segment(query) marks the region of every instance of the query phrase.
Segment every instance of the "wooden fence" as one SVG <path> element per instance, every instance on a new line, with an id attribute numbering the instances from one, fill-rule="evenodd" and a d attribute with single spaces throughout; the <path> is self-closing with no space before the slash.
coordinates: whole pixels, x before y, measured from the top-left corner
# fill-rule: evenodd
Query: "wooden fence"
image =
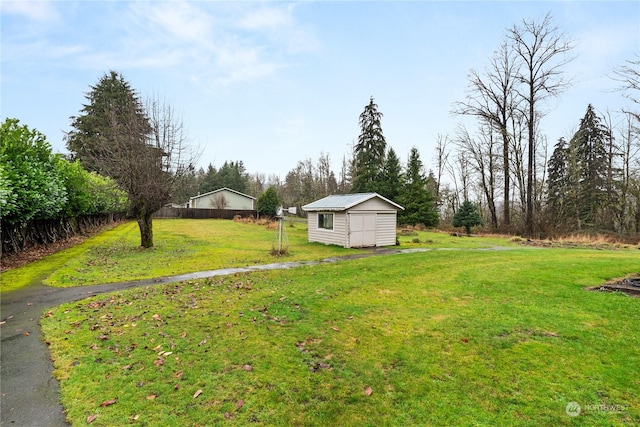
<path id="1" fill-rule="evenodd" d="M 257 211 L 253 210 L 212 209 L 193 208 L 164 207 L 154 214 L 154 218 L 174 218 L 197 219 L 232 219 L 237 215 L 244 218 L 254 216 L 252 217 L 257 218 Z"/>

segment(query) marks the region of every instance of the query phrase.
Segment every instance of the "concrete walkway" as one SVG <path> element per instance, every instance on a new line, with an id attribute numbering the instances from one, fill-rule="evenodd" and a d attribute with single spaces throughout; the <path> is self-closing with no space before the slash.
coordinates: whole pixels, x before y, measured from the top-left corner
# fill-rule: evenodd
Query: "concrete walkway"
<path id="1" fill-rule="evenodd" d="M 290 262 L 206 271 L 161 278 L 100 285 L 68 288 L 56 288 L 37 284 L 1 295 L 0 308 L 0 389 L 1 395 L 0 418 L 0 426 L 40 427 L 49 426 L 68 426 L 63 409 L 59 401 L 59 383 L 52 377 L 53 369 L 48 348 L 44 341 L 39 322 L 40 318 L 44 311 L 62 303 L 80 300 L 100 294 L 147 286 L 255 271 L 285 269 L 362 258 L 372 256 L 424 252 L 438 249 L 419 248 L 411 249 L 397 249 L 377 248 L 365 253 L 324 259 L 320 261 Z M 488 250 L 513 249 L 495 247 Z"/>

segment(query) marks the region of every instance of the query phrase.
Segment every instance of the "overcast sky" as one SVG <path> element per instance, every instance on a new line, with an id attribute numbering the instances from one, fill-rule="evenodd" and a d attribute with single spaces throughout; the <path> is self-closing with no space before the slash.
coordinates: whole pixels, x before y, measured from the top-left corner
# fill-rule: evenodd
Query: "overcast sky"
<path id="1" fill-rule="evenodd" d="M 432 163 L 437 135 L 454 134 L 459 118 L 450 114 L 453 102 L 464 100 L 467 73 L 473 68 L 483 70 L 496 47 L 505 39 L 505 30 L 525 19 L 541 19 L 550 12 L 556 25 L 576 42 L 575 59 L 565 70 L 576 80 L 572 88 L 547 106 L 550 112 L 541 125 L 551 144 L 575 129 L 589 102 L 600 112 L 620 110 L 624 102 L 610 77 L 613 69 L 636 57 L 640 49 L 640 1 L 496 2 L 372 1 L 232 2 L 210 1 L 38 1 L 1 1 L 1 118 L 13 117 L 45 134 L 56 152 L 66 152 L 63 133 L 70 130 L 70 116 L 78 115 L 90 86 L 111 69 L 120 72 L 142 97 L 162 95 L 181 113 L 191 141 L 203 148 L 200 164 L 220 166 L 227 160 L 242 160 L 250 173 L 278 174 L 282 179 L 301 159 L 317 159 L 321 152 L 330 154 L 335 173 L 359 133 L 358 117 L 372 95 L 383 115 L 382 127 L 387 140 L 404 162 L 412 146 L 416 146 L 428 168 Z"/>

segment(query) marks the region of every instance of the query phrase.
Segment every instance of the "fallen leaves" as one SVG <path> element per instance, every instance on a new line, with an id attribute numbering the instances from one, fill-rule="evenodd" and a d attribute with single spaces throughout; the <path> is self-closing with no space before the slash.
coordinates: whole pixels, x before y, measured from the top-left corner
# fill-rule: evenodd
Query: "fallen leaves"
<path id="1" fill-rule="evenodd" d="M 193 398 L 194 399 L 201 395 L 203 392 L 203 390 L 201 389 L 199 389 L 194 393 Z"/>
<path id="2" fill-rule="evenodd" d="M 373 392 L 373 389 L 371 387 L 367 387 L 364 392 L 365 396 L 371 396 Z"/>
<path id="3" fill-rule="evenodd" d="M 93 415 L 88 416 L 86 421 L 88 425 L 89 424 L 92 423 L 97 418 L 97 414 L 93 414 Z"/>
<path id="4" fill-rule="evenodd" d="M 117 401 L 117 399 L 109 399 L 111 400 L 107 400 L 101 403 L 100 406 L 103 407 L 109 406 L 115 404 Z"/>

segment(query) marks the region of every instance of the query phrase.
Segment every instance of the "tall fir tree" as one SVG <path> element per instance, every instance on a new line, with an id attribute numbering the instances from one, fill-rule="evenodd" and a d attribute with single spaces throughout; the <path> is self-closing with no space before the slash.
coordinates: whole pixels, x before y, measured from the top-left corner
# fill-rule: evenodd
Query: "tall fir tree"
<path id="1" fill-rule="evenodd" d="M 139 97 L 122 75 L 115 71 L 111 71 L 102 76 L 96 85 L 90 87 L 90 91 L 86 94 L 87 104 L 83 104 L 80 115 L 71 117 L 73 130 L 67 133 L 66 138 L 67 147 L 74 157 L 79 160 L 85 169 L 115 178 L 119 168 L 108 161 L 115 152 L 123 150 L 120 141 L 126 141 L 125 145 L 137 144 L 144 146 L 148 137 L 152 130 L 142 102 Z"/>
<path id="2" fill-rule="evenodd" d="M 579 202 L 579 216 L 581 223 L 586 226 L 591 226 L 595 225 L 597 214 L 604 202 L 606 197 L 608 164 L 607 149 L 607 143 L 608 129 L 602 124 L 601 119 L 594 111 L 593 106 L 589 103 L 585 115 L 581 120 L 579 129 L 573 137 L 572 142 L 576 147 L 580 173 L 579 181 L 580 185 Z"/>
<path id="3" fill-rule="evenodd" d="M 403 177 L 402 176 L 402 167 L 399 159 L 395 151 L 392 147 L 389 147 L 384 165 L 380 183 L 379 194 L 391 200 L 396 200 L 401 191 Z"/>
<path id="4" fill-rule="evenodd" d="M 568 213 L 567 208 L 570 185 L 569 168 L 569 157 L 570 153 L 568 144 L 564 138 L 560 138 L 556 144 L 547 166 L 548 175 L 547 184 L 547 204 L 550 216 L 554 224 L 560 224 L 566 221 Z"/>
<path id="5" fill-rule="evenodd" d="M 382 113 L 378 111 L 378 107 L 372 96 L 369 103 L 364 109 L 360 116 L 359 121 L 361 132 L 358 138 L 358 142 L 354 149 L 353 167 L 354 171 L 353 178 L 352 193 L 365 192 L 380 192 L 380 177 L 383 172 L 385 163 L 386 141 L 382 131 L 381 123 Z"/>
<path id="6" fill-rule="evenodd" d="M 439 223 L 439 216 L 435 204 L 434 196 L 427 187 L 427 179 L 424 173 L 423 165 L 417 148 L 413 147 L 410 152 L 406 168 L 404 185 L 399 199 L 400 203 L 405 209 L 399 213 L 399 221 L 404 224 L 408 224 L 413 225 L 422 224 L 428 227 L 435 226 Z"/>

